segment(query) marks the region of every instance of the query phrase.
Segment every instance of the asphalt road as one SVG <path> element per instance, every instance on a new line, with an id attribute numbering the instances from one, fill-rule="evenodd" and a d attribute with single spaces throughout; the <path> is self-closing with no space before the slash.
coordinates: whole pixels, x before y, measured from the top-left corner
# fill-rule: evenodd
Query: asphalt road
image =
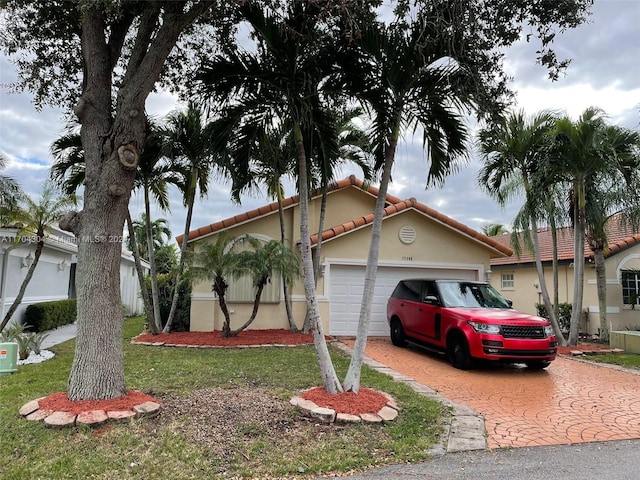
<path id="1" fill-rule="evenodd" d="M 361 474 L 347 477 L 351 480 L 369 480 L 373 479 L 396 480 L 512 480 L 516 479 L 523 480 L 636 480 L 640 478 L 640 440 L 625 440 L 621 441 L 600 442 L 538 447 L 531 447 L 452 453 L 436 457 L 425 462 L 409 465 L 398 465 L 380 468 Z"/>

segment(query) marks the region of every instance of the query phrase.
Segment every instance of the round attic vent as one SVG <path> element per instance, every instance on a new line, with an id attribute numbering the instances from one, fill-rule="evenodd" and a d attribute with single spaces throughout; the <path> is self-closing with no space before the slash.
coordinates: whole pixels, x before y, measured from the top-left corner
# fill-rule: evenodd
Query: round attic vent
<path id="1" fill-rule="evenodd" d="M 406 244 L 410 244 L 414 242 L 416 238 L 416 233 L 415 229 L 411 226 L 403 226 L 399 231 L 399 238 L 402 243 Z"/>

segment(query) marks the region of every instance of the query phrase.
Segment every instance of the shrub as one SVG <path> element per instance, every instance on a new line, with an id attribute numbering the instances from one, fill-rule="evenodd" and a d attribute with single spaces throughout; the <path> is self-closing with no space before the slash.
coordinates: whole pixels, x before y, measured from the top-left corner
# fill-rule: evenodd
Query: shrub
<path id="1" fill-rule="evenodd" d="M 18 356 L 20 360 L 25 360 L 29 355 L 32 350 L 36 355 L 40 355 L 42 342 L 49 335 L 43 332 L 38 333 L 26 331 L 30 326 L 25 324 L 15 324 L 10 327 L 5 328 L 5 329 L 0 336 L 0 342 L 15 342 L 18 346 Z"/>
<path id="2" fill-rule="evenodd" d="M 36 332 L 40 332 L 54 329 L 61 326 L 73 323 L 76 318 L 76 300 L 74 299 L 38 303 L 30 305 L 25 309 L 24 323 L 31 325 L 31 329 Z"/>
<path id="3" fill-rule="evenodd" d="M 558 310 L 559 314 L 557 319 L 561 330 L 565 332 L 569 331 L 572 312 L 572 304 L 568 303 L 560 303 L 558 306 Z M 536 307 L 538 316 L 548 319 L 550 317 L 544 304 L 536 304 Z"/>
<path id="4" fill-rule="evenodd" d="M 182 277 L 178 291 L 179 293 L 176 314 L 172 327 L 172 331 L 177 332 L 189 331 L 190 321 L 191 293 L 191 280 L 187 272 Z M 176 273 L 158 274 L 158 283 L 160 310 L 162 321 L 163 328 L 170 313 L 173 291 L 176 277 Z M 151 294 L 151 284 L 150 277 L 146 276 L 145 281 L 150 294 Z"/>

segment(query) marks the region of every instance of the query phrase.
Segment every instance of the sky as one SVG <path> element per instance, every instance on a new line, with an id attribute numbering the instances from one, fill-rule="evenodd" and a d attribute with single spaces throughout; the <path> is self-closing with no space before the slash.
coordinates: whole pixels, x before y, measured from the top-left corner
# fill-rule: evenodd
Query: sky
<path id="1" fill-rule="evenodd" d="M 596 0 L 588 23 L 555 36 L 554 48 L 559 58 L 572 58 L 568 70 L 555 82 L 549 81 L 546 69 L 535 63 L 537 43 L 519 42 L 507 50 L 506 69 L 513 78 L 511 86 L 516 94 L 516 107 L 531 115 L 543 109 L 552 109 L 566 114 L 575 120 L 587 108 L 593 106 L 603 109 L 608 115 L 609 123 L 637 130 L 640 126 L 640 0 Z M 479 188 L 476 177 L 482 164 L 474 150 L 469 161 L 457 173 L 449 177 L 441 188 L 425 188 L 427 165 L 420 138 L 407 135 L 398 147 L 389 193 L 404 199 L 411 197 L 477 230 L 490 223 L 499 223 L 509 227 L 521 204 L 517 200 L 501 208 Z M 0 150 L 9 160 L 9 165 L 2 173 L 15 179 L 32 198 L 37 198 L 41 183 L 47 178 L 52 158 L 49 152 L 50 144 L 66 132 L 62 110 L 46 107 L 39 111 L 31 104 L 31 93 L 11 93 L 7 85 L 16 79 L 15 69 L 7 59 L 0 54 Z M 220 179 L 212 178 L 208 198 L 196 202 L 191 229 L 210 224 L 271 202 L 266 196 L 243 197 L 241 205 L 235 205 L 230 201 L 229 186 Z M 168 220 L 174 237 L 183 232 L 186 210 L 177 191 L 171 191 L 172 212 L 152 212 L 153 217 L 161 216 Z M 172 96 L 165 93 L 153 95 L 147 102 L 147 112 L 162 117 L 177 107 Z M 130 204 L 133 217 L 138 219 L 145 208 L 141 196 L 133 196 Z M 338 180 L 352 174 L 360 175 L 356 167 L 345 168 L 335 174 Z M 288 185 L 287 196 L 296 194 L 292 187 Z"/>

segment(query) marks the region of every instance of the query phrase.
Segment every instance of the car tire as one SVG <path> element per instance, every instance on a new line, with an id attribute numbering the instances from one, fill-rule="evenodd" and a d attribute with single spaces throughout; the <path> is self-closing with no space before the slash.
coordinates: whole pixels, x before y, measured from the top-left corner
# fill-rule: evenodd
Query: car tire
<path id="1" fill-rule="evenodd" d="M 463 370 L 471 369 L 471 357 L 466 339 L 460 334 L 453 334 L 448 337 L 447 344 L 447 355 L 450 362 L 454 367 Z"/>
<path id="2" fill-rule="evenodd" d="M 406 347 L 407 343 L 405 335 L 404 330 L 401 323 L 398 319 L 392 321 L 390 328 L 390 334 L 391 340 L 393 345 L 397 347 Z"/>
<path id="3" fill-rule="evenodd" d="M 525 366 L 526 365 L 528 369 L 535 370 L 541 370 L 549 366 L 551 362 L 549 361 L 532 361 L 528 362 L 525 362 Z"/>

